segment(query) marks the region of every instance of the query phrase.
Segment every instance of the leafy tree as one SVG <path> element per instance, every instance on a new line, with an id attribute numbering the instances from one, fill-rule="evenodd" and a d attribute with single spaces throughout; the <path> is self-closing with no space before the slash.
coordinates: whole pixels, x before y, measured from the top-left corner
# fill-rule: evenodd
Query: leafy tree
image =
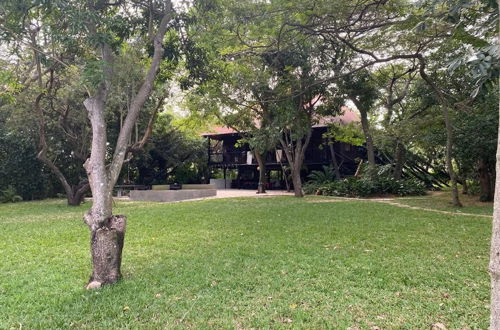
<path id="1" fill-rule="evenodd" d="M 91 139 L 90 152 L 84 164 L 93 198 L 92 208 L 83 217 L 91 232 L 91 243 L 93 270 L 88 289 L 112 283 L 120 279 L 121 254 L 125 232 L 126 216 L 112 216 L 112 190 L 119 177 L 122 166 L 131 149 L 135 149 L 137 145 L 129 143 L 141 111 L 155 88 L 155 83 L 161 68 L 161 62 L 167 55 L 164 47 L 167 31 L 173 27 L 175 15 L 171 1 L 124 1 L 110 2 L 98 0 L 82 1 L 54 1 L 50 2 L 12 1 L 3 1 L 0 13 L 4 19 L 2 29 L 4 40 L 27 46 L 16 51 L 33 51 L 38 93 L 33 105 L 39 115 L 41 155 L 48 165 L 47 148 L 44 131 L 44 115 L 41 101 L 47 99 L 53 88 L 53 73 L 60 65 L 66 70 L 75 68 L 81 77 L 83 90 L 78 99 L 87 112 L 91 129 Z M 114 137 L 108 129 L 109 115 L 113 108 L 113 92 L 120 86 L 119 61 L 132 44 L 142 43 L 142 59 L 132 61 L 135 65 L 146 68 L 144 74 L 130 93 L 127 112 Z M 47 70 L 50 78 L 44 78 Z M 138 147 L 144 144 L 141 138 Z M 146 135 L 152 130 L 147 127 Z M 113 140 L 109 144 L 108 136 Z"/>
<path id="2" fill-rule="evenodd" d="M 375 159 L 375 152 L 372 134 L 370 128 L 368 115 L 369 111 L 373 109 L 374 104 L 378 97 L 378 91 L 374 81 L 367 70 L 363 70 L 345 77 L 339 82 L 340 85 L 339 90 L 344 93 L 346 97 L 353 102 L 360 113 L 361 117 L 361 124 L 365 138 L 368 158 L 368 163 L 373 170 L 376 164 Z"/>
<path id="3" fill-rule="evenodd" d="M 132 173 L 128 175 L 127 179 L 137 184 L 143 184 L 147 185 L 169 183 L 196 183 L 201 182 L 206 175 L 207 169 L 207 163 L 206 144 L 200 136 L 181 129 L 173 123 L 174 117 L 167 113 L 160 113 L 148 143 L 145 147 L 145 151 L 132 158 L 129 164 L 129 169 Z"/>

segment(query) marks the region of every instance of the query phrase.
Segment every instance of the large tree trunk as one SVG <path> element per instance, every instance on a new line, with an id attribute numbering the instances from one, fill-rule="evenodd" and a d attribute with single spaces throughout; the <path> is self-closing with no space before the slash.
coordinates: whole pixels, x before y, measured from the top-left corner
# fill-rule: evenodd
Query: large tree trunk
<path id="1" fill-rule="evenodd" d="M 498 132 L 499 136 L 497 142 L 496 167 L 496 177 L 494 201 L 494 208 L 492 228 L 492 232 L 490 256 L 489 270 L 491 278 L 491 302 L 490 306 L 491 310 L 490 321 L 490 329 L 500 329 L 500 127 Z"/>
<path id="2" fill-rule="evenodd" d="M 463 207 L 459 199 L 459 194 L 457 185 L 457 181 L 455 172 L 453 168 L 452 159 L 453 134 L 451 122 L 448 109 L 446 106 L 442 106 L 445 121 L 447 141 L 446 142 L 446 165 L 448 173 L 449 174 L 452 188 L 452 202 L 454 206 Z"/>
<path id="3" fill-rule="evenodd" d="M 86 162 L 84 166 L 87 172 L 92 193 L 93 203 L 91 209 L 84 215 L 84 222 L 88 225 L 91 235 L 92 273 L 87 288 L 97 288 L 105 284 L 111 284 L 119 280 L 121 276 L 121 259 L 125 230 L 125 217 L 112 217 L 112 189 L 105 161 L 107 140 L 106 123 L 104 116 L 104 103 L 106 91 L 106 87 L 102 87 L 96 96 L 88 99 L 84 103 L 89 115 L 92 128 L 92 145 L 90 158 Z"/>
<path id="4" fill-rule="evenodd" d="M 98 287 L 102 285 L 116 283 L 121 277 L 121 260 L 125 234 L 126 220 L 126 216 L 110 216 L 107 220 L 101 227 L 96 230 L 91 232 L 91 248 L 93 271 L 89 283 L 89 287 Z"/>
<path id="5" fill-rule="evenodd" d="M 395 155 L 395 165 L 393 174 L 393 178 L 396 180 L 400 180 L 402 177 L 402 173 L 405 160 L 406 150 L 403 144 L 398 141 L 397 143 Z"/>
<path id="6" fill-rule="evenodd" d="M 302 197 L 304 196 L 304 192 L 302 188 L 302 182 L 300 172 L 300 167 L 292 170 L 292 178 L 294 189 L 294 196 L 297 197 Z"/>
<path id="7" fill-rule="evenodd" d="M 490 172 L 486 162 L 482 159 L 480 159 L 479 162 L 479 167 L 478 169 L 479 173 L 480 191 L 481 189 L 480 196 L 480 201 L 483 202 L 489 202 L 493 200 L 493 196 L 492 183 Z"/>
<path id="8" fill-rule="evenodd" d="M 262 193 L 266 193 L 266 186 L 267 182 L 266 173 L 266 167 L 265 160 L 263 156 L 263 155 L 256 151 L 255 150 L 254 154 L 258 164 L 259 168 L 259 178 L 258 189 L 257 193 L 262 194 Z"/>
<path id="9" fill-rule="evenodd" d="M 135 127 L 140 111 L 151 93 L 154 86 L 154 81 L 158 72 L 161 60 L 164 54 L 163 41 L 169 23 L 173 16 L 173 8 L 170 1 L 166 1 L 166 10 L 153 40 L 154 51 L 151 63 L 141 86 L 131 101 L 128 113 L 120 130 L 111 162 L 108 167 L 106 162 L 107 152 L 107 128 L 105 116 L 105 106 L 112 79 L 111 75 L 113 59 L 113 52 L 110 46 L 106 44 L 101 44 L 101 49 L 103 62 L 108 64 L 104 69 L 104 78 L 94 95 L 84 100 L 84 105 L 87 110 L 92 129 L 92 140 L 90 157 L 84 164 L 89 180 L 93 201 L 92 208 L 84 215 L 84 221 L 89 227 L 91 234 L 91 249 L 93 270 L 87 288 L 97 288 L 105 284 L 111 284 L 119 280 L 121 276 L 121 256 L 125 234 L 126 220 L 125 216 L 112 216 L 112 190 L 118 179 L 125 157 L 129 150 L 129 142 L 132 132 Z M 94 34 L 98 33 L 93 25 L 88 27 Z"/>

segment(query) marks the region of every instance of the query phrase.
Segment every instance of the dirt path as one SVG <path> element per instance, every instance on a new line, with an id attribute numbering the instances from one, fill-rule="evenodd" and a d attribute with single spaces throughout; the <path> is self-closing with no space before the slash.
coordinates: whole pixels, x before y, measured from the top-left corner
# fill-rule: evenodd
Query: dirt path
<path id="1" fill-rule="evenodd" d="M 400 203 L 396 199 L 392 198 L 379 198 L 367 199 L 355 198 L 339 197 L 335 197 L 331 199 L 322 200 L 310 201 L 310 203 L 318 203 L 333 202 L 352 201 L 350 200 L 362 201 L 375 202 L 387 204 L 398 207 L 416 210 L 428 211 L 433 212 L 444 214 L 455 215 L 470 216 L 481 217 L 492 218 L 492 216 L 488 215 L 469 213 L 455 212 L 442 210 L 438 210 L 434 209 L 408 205 Z"/>
<path id="2" fill-rule="evenodd" d="M 278 196 L 282 196 L 286 195 L 293 196 L 293 192 L 289 192 L 281 190 L 269 190 L 264 194 L 256 194 L 256 190 L 236 189 L 218 189 L 217 194 L 214 198 L 221 198 L 244 197 L 261 197 Z"/>

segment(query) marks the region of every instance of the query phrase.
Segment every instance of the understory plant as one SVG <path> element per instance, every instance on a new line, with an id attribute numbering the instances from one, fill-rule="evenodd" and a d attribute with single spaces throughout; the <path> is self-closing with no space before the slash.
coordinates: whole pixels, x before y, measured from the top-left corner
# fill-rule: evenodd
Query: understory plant
<path id="1" fill-rule="evenodd" d="M 415 179 L 402 179 L 396 180 L 391 176 L 390 165 L 382 165 L 368 171 L 361 171 L 360 177 L 350 177 L 340 180 L 321 181 L 315 180 L 311 180 L 305 187 L 305 192 L 309 194 L 315 194 L 331 196 L 358 197 L 364 197 L 380 195 L 396 195 L 400 196 L 419 195 L 424 195 L 427 189 L 423 183 Z"/>
<path id="2" fill-rule="evenodd" d="M 0 191 L 0 202 L 3 203 L 14 203 L 19 202 L 23 200 L 23 198 L 17 194 L 16 190 L 12 186 L 8 186 L 7 188 Z"/>

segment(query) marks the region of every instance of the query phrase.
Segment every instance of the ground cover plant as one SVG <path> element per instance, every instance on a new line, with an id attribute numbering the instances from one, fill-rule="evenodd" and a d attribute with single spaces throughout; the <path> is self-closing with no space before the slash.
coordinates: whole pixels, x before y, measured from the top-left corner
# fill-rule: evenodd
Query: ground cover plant
<path id="1" fill-rule="evenodd" d="M 88 202 L 79 208 L 68 208 L 62 200 L 0 204 L 0 328 L 135 328 L 139 327 L 200 328 L 269 328 L 345 328 L 349 327 L 428 328 L 439 322 L 450 328 L 484 328 L 488 327 L 489 281 L 487 269 L 491 220 L 485 217 L 461 216 L 401 208 L 371 201 L 336 201 L 326 197 L 314 196 L 299 200 L 291 197 L 210 200 L 172 204 L 117 202 L 117 212 L 130 214 L 123 264 L 124 280 L 114 285 L 90 292 L 84 289 L 90 267 L 87 245 L 88 232 L 81 219 L 82 211 L 89 207 Z"/>

